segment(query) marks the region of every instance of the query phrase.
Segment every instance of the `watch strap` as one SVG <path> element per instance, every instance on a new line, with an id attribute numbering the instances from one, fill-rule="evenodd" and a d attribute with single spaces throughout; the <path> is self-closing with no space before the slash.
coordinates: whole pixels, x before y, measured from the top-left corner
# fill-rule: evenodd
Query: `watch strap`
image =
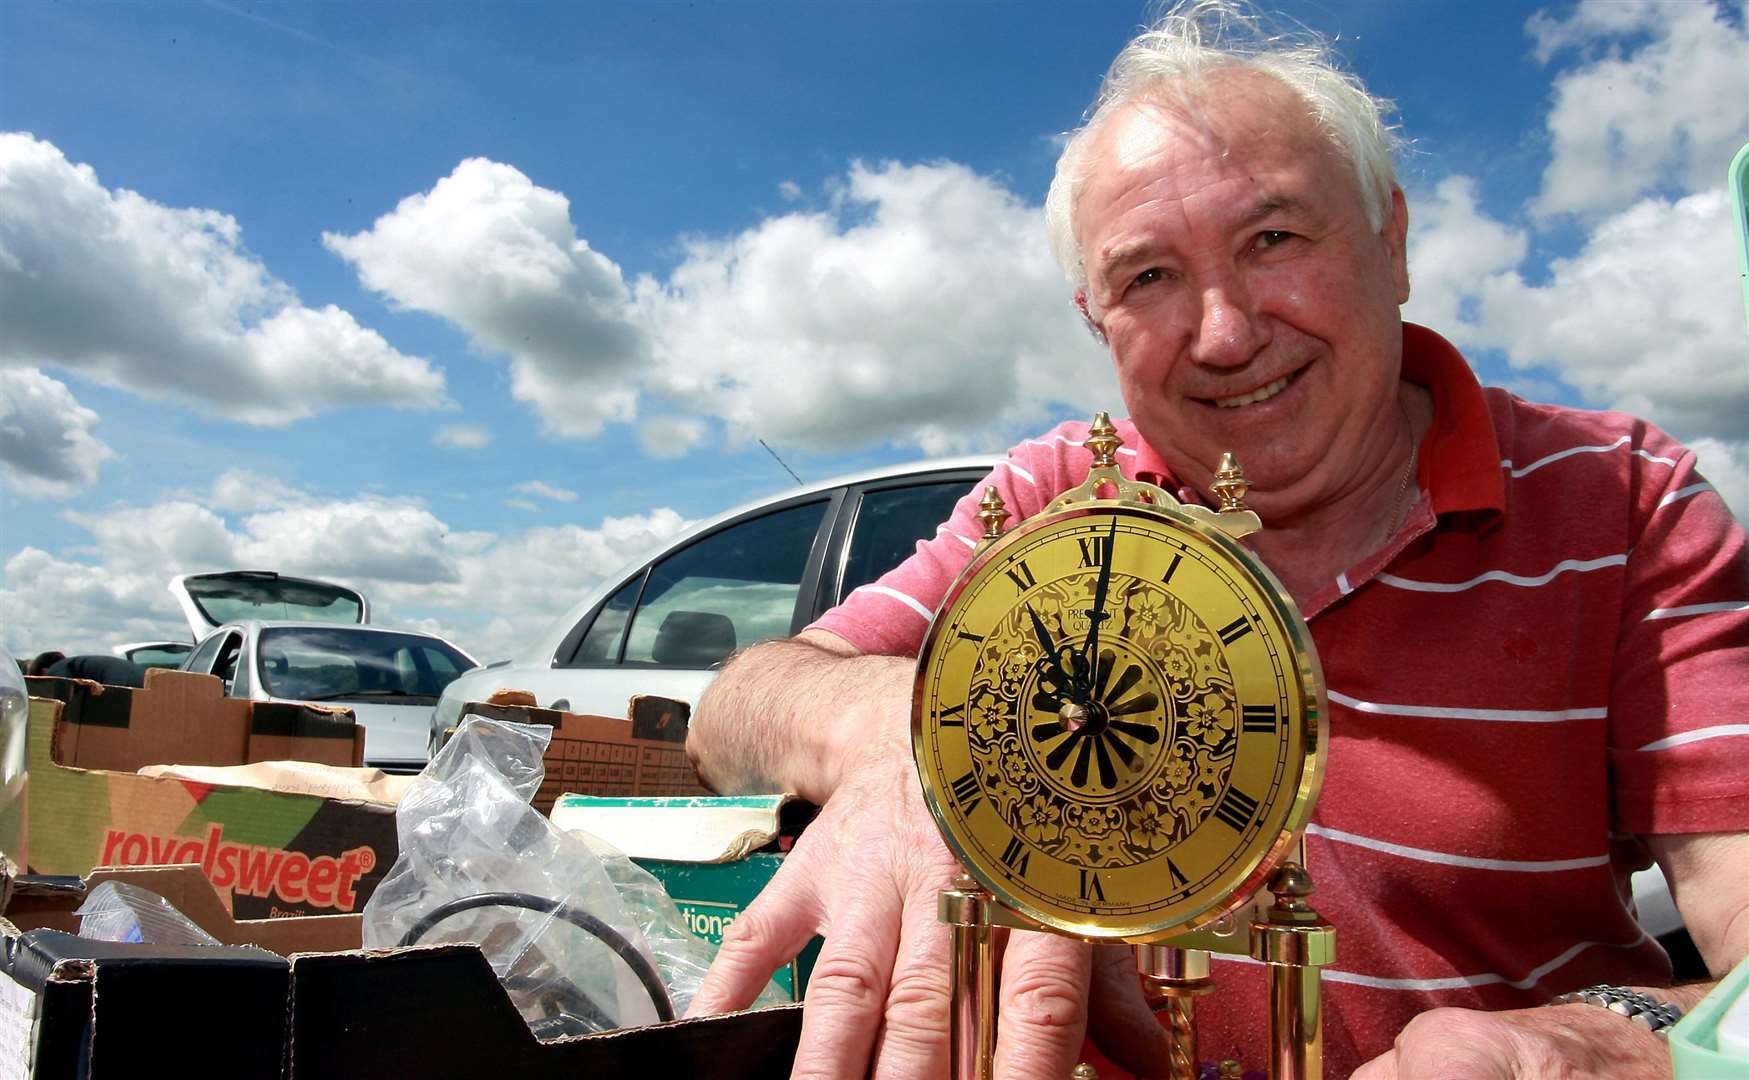
<path id="1" fill-rule="evenodd" d="M 1617 985 L 1600 984 L 1580 990 L 1562 994 L 1553 999 L 1552 1004 L 1584 1003 L 1604 1007 L 1637 1023 L 1662 1037 L 1666 1037 L 1667 1029 L 1675 1025 L 1683 1014 L 1683 1010 L 1678 1006 L 1640 991 Z"/>

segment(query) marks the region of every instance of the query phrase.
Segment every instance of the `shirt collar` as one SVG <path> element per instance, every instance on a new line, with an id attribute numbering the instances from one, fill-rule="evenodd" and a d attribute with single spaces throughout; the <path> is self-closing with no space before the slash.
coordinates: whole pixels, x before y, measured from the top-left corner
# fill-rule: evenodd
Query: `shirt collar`
<path id="1" fill-rule="evenodd" d="M 1427 388 L 1433 400 L 1433 421 L 1422 442 L 1417 473 L 1418 484 L 1429 493 L 1435 515 L 1464 511 L 1504 511 L 1506 486 L 1500 465 L 1501 453 L 1490 410 L 1481 387 L 1467 361 L 1450 343 L 1432 330 L 1406 321 L 1403 325 L 1402 378 Z"/>

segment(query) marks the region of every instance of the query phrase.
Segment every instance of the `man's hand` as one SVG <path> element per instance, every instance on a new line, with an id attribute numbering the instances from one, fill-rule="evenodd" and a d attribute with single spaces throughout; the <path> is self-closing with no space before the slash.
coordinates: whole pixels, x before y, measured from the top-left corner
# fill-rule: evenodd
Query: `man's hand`
<path id="1" fill-rule="evenodd" d="M 1627 1018 L 1595 1005 L 1574 1004 L 1500 1012 L 1485 1012 L 1451 1008 L 1435 1009 L 1417 1016 L 1399 1034 L 1392 1049 L 1354 1072 L 1352 1080 L 1534 1080 L 1538 1078 L 1608 1077 L 1612 1080 L 1666 1080 L 1673 1075 L 1671 1057 L 1666 1042 Z"/>
<path id="2" fill-rule="evenodd" d="M 937 919 L 937 893 L 951 883 L 959 867 L 945 847 L 923 801 L 903 716 L 884 717 L 845 767 L 840 783 L 769 885 L 734 923 L 689 1012 L 696 1015 L 746 1008 L 776 968 L 795 956 L 817 932 L 827 938 L 807 988 L 805 1017 L 793 1073 L 796 1077 L 938 1077 L 948 1070 L 950 1023 L 950 930 Z M 1001 1018 L 997 1076 L 1059 1080 L 1074 1067 L 1086 1027 L 1091 949 L 1084 944 L 1044 934 L 1011 933 L 1002 962 L 998 1002 Z"/>

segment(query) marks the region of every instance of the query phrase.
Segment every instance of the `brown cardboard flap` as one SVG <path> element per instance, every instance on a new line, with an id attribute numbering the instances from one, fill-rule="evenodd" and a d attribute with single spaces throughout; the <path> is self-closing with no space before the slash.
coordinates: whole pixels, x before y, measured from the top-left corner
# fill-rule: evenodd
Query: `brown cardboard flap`
<path id="1" fill-rule="evenodd" d="M 348 708 L 289 702 L 255 702 L 250 714 L 245 762 L 302 761 L 345 767 L 362 765 L 365 730 L 355 722 L 354 715 Z"/>
<path id="2" fill-rule="evenodd" d="M 138 771 L 139 776 L 157 779 L 172 779 L 217 786 L 253 788 L 283 793 L 311 795 L 326 799 L 395 807 L 417 776 L 389 774 L 375 767 L 346 767 L 318 764 L 297 760 L 274 760 L 234 766 L 194 766 L 175 764 L 145 766 Z"/>
<path id="3" fill-rule="evenodd" d="M 111 687 L 84 680 L 34 678 L 28 681 L 31 696 L 55 698 L 64 704 L 53 735 L 53 761 L 67 767 L 124 772 L 155 764 L 230 765 L 269 760 L 305 760 L 341 766 L 362 765 L 364 733 L 348 710 L 289 703 L 256 702 L 224 696 L 222 682 L 214 676 L 162 669 L 148 670 L 145 689 Z"/>
<path id="4" fill-rule="evenodd" d="M 301 952 L 354 950 L 360 947 L 363 916 L 356 914 L 317 915 L 255 920 L 237 920 L 227 911 L 222 898 L 198 865 L 98 868 L 86 877 L 83 894 L 64 889 L 33 890 L 28 882 L 13 885 L 4 917 L 20 930 L 42 927 L 77 933 L 80 920 L 73 914 L 90 890 L 108 879 L 134 885 L 159 895 L 220 942 L 229 945 L 256 945 L 286 957 Z"/>

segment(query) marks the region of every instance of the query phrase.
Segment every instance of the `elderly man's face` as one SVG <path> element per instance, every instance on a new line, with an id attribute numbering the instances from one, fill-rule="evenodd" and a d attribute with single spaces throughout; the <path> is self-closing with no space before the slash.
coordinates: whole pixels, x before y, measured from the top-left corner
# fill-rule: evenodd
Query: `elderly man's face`
<path id="1" fill-rule="evenodd" d="M 1399 306 L 1409 295 L 1403 247 L 1407 213 L 1398 192 L 1382 232 L 1369 227 L 1353 169 L 1312 126 L 1297 98 L 1273 79 L 1236 73 L 1210 86 L 1209 105 L 1194 119 L 1159 106 L 1132 105 L 1105 125 L 1092 150 L 1092 173 L 1078 204 L 1077 237 L 1089 276 L 1087 309 L 1110 343 L 1126 405 L 1144 436 L 1185 479 L 1205 489 L 1223 451 L 1235 452 L 1256 488 L 1253 502 L 1267 517 L 1297 514 L 1338 500 L 1367 472 L 1381 469 L 1401 431 L 1396 392 L 1401 348 Z"/>

